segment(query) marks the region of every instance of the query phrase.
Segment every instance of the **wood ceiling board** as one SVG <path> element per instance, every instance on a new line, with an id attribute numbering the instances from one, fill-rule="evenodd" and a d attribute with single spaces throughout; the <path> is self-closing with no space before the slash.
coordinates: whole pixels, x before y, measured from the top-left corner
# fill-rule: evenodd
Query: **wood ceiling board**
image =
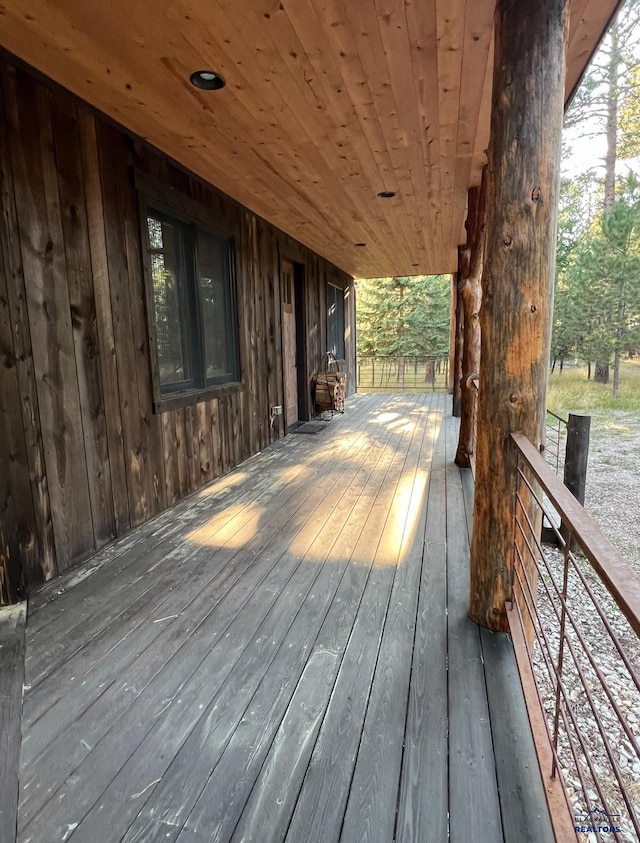
<path id="1" fill-rule="evenodd" d="M 456 153 L 456 170 L 455 174 L 452 216 L 452 228 L 448 240 L 459 242 L 459 222 L 461 215 L 464 219 L 468 189 L 471 184 L 476 140 L 479 134 L 480 113 L 487 76 L 492 38 L 493 11 L 490 6 L 467 0 L 465 16 L 461 77 L 466 82 L 461 88 L 457 130 Z"/>
<path id="2" fill-rule="evenodd" d="M 239 5 L 231 0 L 140 0 L 133 4 L 119 0 L 101 6 L 77 0 L 2 0 L 2 45 L 231 196 L 355 276 L 426 273 L 455 270 L 456 249 L 463 227 L 467 187 L 479 183 L 489 127 L 493 0 L 257 0 Z M 613 0 L 573 0 L 567 86 L 572 87 L 616 4 Z M 190 71 L 206 67 L 220 70 L 227 79 L 227 88 L 218 93 L 199 92 L 187 83 Z M 394 200 L 379 200 L 376 194 L 385 188 L 398 192 Z"/>
<path id="3" fill-rule="evenodd" d="M 411 43 L 408 31 L 408 23 L 405 5 L 397 0 L 376 0 L 376 9 L 390 82 L 402 131 L 402 140 L 405 147 L 414 195 L 416 199 L 416 216 L 413 221 L 418 225 L 417 236 L 429 232 L 429 238 L 426 245 L 432 249 L 431 254 L 436 254 L 437 244 L 441 242 L 441 232 L 436 229 L 429 204 L 425 199 L 428 195 L 428 169 L 430 161 L 425 136 L 425 127 L 421 121 L 418 100 L 418 91 L 411 61 L 406 60 L 411 54 Z"/>
<path id="4" fill-rule="evenodd" d="M 333 23 L 340 23 L 341 18 L 328 13 L 325 5 L 324 14 L 317 16 L 314 4 L 296 1 L 285 6 L 290 22 L 310 60 L 317 78 L 322 80 L 326 99 L 331 102 L 337 126 L 349 126 L 356 118 L 359 131 L 345 132 L 337 153 L 339 158 L 344 157 L 346 149 L 356 144 L 357 156 L 354 161 L 353 168 L 357 175 L 365 180 L 364 193 L 367 203 L 394 178 L 393 165 L 381 172 L 371 151 L 384 141 L 375 113 L 372 109 L 373 104 L 369 91 L 365 103 L 368 113 L 361 118 L 355 103 L 358 99 L 344 75 L 336 76 L 334 70 L 331 79 L 325 70 L 328 56 L 332 59 L 329 65 L 338 69 L 342 68 L 340 40 L 336 40 L 332 32 Z M 412 239 L 406 236 L 406 227 L 398 225 L 398 208 L 387 202 L 380 201 L 380 218 L 385 219 L 393 226 L 399 244 L 404 242 L 405 249 L 409 252 Z M 366 77 L 361 70 L 358 87 L 368 88 Z M 376 134 L 369 140 L 369 125 Z M 334 8 L 333 13 L 341 11 Z"/>
<path id="5" fill-rule="evenodd" d="M 440 154 L 438 96 L 438 78 L 437 51 L 431 47 L 437 42 L 437 24 L 435 3 L 426 3 L 421 0 L 407 0 L 406 5 L 407 23 L 413 35 L 411 42 L 411 61 L 413 76 L 415 81 L 421 127 L 423 132 L 422 141 L 425 153 L 426 167 L 427 195 L 432 223 L 432 230 L 423 232 L 431 241 L 443 239 L 441 206 Z"/>
<path id="6" fill-rule="evenodd" d="M 622 0 L 573 0 L 570 7 L 569 34 L 565 92 L 565 101 L 569 100 L 582 79 L 585 69 L 598 46 L 602 36 L 617 10 L 622 6 Z"/>
<path id="7" fill-rule="evenodd" d="M 376 116 L 393 166 L 393 183 L 379 186 L 374 195 L 381 190 L 397 191 L 398 196 L 392 200 L 381 200 L 384 204 L 391 203 L 400 210 L 403 240 L 412 230 L 414 247 L 407 247 L 409 253 L 405 258 L 404 265 L 408 274 L 411 265 L 417 261 L 421 264 L 432 265 L 424 248 L 424 239 L 422 217 L 428 210 L 421 207 L 415 193 L 415 184 L 412 179 L 410 155 L 407 151 L 399 115 L 399 108 L 390 75 L 384 41 L 376 9 L 372 0 L 365 0 L 361 3 L 345 3 L 345 8 L 351 28 L 357 40 L 359 56 L 368 79 Z"/>

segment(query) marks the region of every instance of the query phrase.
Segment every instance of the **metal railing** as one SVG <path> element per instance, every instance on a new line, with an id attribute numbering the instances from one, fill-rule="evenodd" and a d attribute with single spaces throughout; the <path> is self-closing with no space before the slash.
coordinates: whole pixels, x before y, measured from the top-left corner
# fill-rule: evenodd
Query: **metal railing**
<path id="1" fill-rule="evenodd" d="M 449 357 L 444 355 L 405 355 L 403 356 L 358 356 L 357 361 L 357 387 L 360 392 L 414 393 L 448 391 Z"/>
<path id="2" fill-rule="evenodd" d="M 546 414 L 546 436 L 544 456 L 546 461 L 555 471 L 556 475 L 561 475 L 563 470 L 568 420 L 557 414 L 547 409 Z"/>
<path id="3" fill-rule="evenodd" d="M 508 604 L 509 624 L 557 840 L 639 841 L 640 833 L 640 576 L 625 562 L 595 522 L 558 479 L 551 468 L 523 435 L 511 435 L 518 459 L 518 485 L 515 503 L 512 599 Z M 550 524 L 563 524 L 556 530 L 559 549 L 543 546 L 539 538 L 543 512 Z"/>

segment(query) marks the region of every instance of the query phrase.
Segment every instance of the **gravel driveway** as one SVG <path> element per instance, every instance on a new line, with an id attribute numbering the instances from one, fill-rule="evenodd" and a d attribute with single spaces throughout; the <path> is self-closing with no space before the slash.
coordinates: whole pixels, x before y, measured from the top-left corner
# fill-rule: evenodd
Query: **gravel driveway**
<path id="1" fill-rule="evenodd" d="M 605 533 L 629 563 L 640 573 L 640 414 L 635 411 L 597 411 L 592 414 L 591 435 L 585 506 L 596 519 Z"/>

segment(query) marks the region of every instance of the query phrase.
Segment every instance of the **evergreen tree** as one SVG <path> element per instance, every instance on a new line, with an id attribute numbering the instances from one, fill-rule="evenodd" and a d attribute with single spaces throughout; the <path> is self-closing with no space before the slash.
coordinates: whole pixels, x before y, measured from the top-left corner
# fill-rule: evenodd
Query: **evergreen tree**
<path id="1" fill-rule="evenodd" d="M 433 276 L 401 276 L 361 280 L 357 282 L 357 343 L 359 356 L 442 356 L 448 354 L 451 283 L 450 275 Z"/>
<path id="2" fill-rule="evenodd" d="M 633 103 L 637 97 L 636 88 L 638 59 L 636 47 L 640 30 L 640 0 L 627 0 L 615 17 L 605 38 L 574 98 L 565 120 L 565 127 L 578 128 L 583 136 L 603 136 L 606 140 L 606 149 L 603 164 L 603 210 L 607 215 L 615 202 L 616 178 L 616 165 L 619 155 L 619 147 L 625 146 L 624 152 L 627 156 L 638 145 L 633 133 L 635 126 L 630 118 Z M 609 383 L 609 364 L 605 358 L 596 357 L 595 381 Z"/>
<path id="3" fill-rule="evenodd" d="M 589 359 L 595 359 L 614 364 L 613 391 L 614 396 L 618 394 L 620 359 L 640 338 L 640 184 L 634 175 L 630 175 L 620 186 L 618 195 L 610 209 L 599 217 L 588 231 L 583 234 L 576 250 L 570 297 L 577 313 L 579 304 L 582 329 L 577 350 Z"/>
<path id="4" fill-rule="evenodd" d="M 554 321 L 551 350 L 553 366 L 559 360 L 561 367 L 564 360 L 572 354 L 585 352 L 579 352 L 584 334 L 584 318 L 581 312 L 583 308 L 582 303 L 575 293 L 580 284 L 579 267 L 580 245 L 587 231 L 590 217 L 590 194 L 588 177 L 584 175 L 573 180 L 561 179 L 559 204 L 554 307 Z"/>

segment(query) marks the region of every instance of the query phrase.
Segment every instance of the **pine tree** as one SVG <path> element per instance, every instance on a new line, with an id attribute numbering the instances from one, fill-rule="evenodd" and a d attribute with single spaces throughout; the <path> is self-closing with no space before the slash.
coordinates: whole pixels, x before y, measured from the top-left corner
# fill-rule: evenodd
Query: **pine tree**
<path id="1" fill-rule="evenodd" d="M 632 127 L 629 119 L 625 119 L 625 100 L 628 113 L 634 99 L 638 60 L 634 49 L 640 29 L 640 0 L 627 0 L 613 20 L 605 39 L 574 98 L 565 120 L 565 127 L 578 127 L 583 135 L 592 137 L 605 135 L 606 141 L 603 178 L 603 209 L 606 215 L 615 203 L 616 176 L 616 164 L 625 124 L 631 133 Z M 603 383 L 609 383 L 609 364 L 606 359 L 597 357 L 594 380 Z M 636 146 L 631 134 L 626 135 L 629 149 L 625 153 L 629 152 Z"/>
<path id="2" fill-rule="evenodd" d="M 613 360 L 614 371 L 613 384 L 613 396 L 618 394 L 621 356 L 640 339 L 640 184 L 633 174 L 620 184 L 618 195 L 610 209 L 600 217 L 582 237 L 578 247 L 571 296 L 580 300 L 583 334 L 578 349 L 588 358 L 604 361 L 608 364 Z"/>
<path id="3" fill-rule="evenodd" d="M 401 276 L 362 280 L 357 283 L 357 327 L 358 355 L 363 356 L 443 356 L 448 353 L 449 333 L 449 316 L 451 281 L 449 275 L 433 276 Z"/>

